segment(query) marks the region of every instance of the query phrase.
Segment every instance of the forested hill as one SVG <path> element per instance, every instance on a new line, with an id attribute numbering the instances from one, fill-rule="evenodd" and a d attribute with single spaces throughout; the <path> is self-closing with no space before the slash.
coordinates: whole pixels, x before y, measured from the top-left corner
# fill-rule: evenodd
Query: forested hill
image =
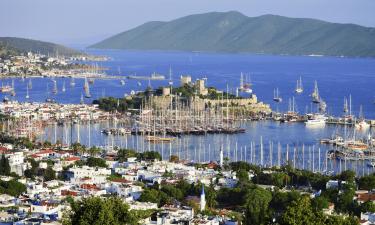
<path id="1" fill-rule="evenodd" d="M 35 40 L 22 38 L 10 37 L 0 37 L 0 55 L 6 53 L 26 52 L 30 51 L 36 53 L 55 55 L 56 54 L 67 56 L 78 55 L 83 55 L 83 53 L 73 49 L 57 44 Z"/>
<path id="2" fill-rule="evenodd" d="M 130 30 L 123 32 L 90 46 L 91 48 L 110 49 L 166 50 L 199 51 L 222 52 L 243 52 L 267 54 L 310 55 L 321 55 L 375 57 L 375 29 L 352 24 L 337 24 L 314 19 L 294 18 L 272 15 L 266 15 L 255 17 L 248 17 L 238 12 L 232 11 L 230 12 L 219 12 L 191 15 L 167 22 L 149 22 Z"/>

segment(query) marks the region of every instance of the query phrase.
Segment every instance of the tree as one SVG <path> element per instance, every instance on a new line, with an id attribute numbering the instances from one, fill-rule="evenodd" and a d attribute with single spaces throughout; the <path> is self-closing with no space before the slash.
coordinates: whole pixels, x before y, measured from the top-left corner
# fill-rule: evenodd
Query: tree
<path id="1" fill-rule="evenodd" d="M 270 218 L 269 205 L 272 199 L 272 195 L 270 191 L 255 187 L 255 188 L 250 189 L 246 195 L 246 202 L 244 206 L 245 210 L 245 219 L 244 221 L 246 225 L 259 224 L 266 224 L 268 223 Z"/>
<path id="2" fill-rule="evenodd" d="M 90 155 L 90 156 L 94 157 L 92 156 L 97 156 L 101 151 L 101 149 L 95 146 L 92 146 L 88 151 Z"/>
<path id="3" fill-rule="evenodd" d="M 318 211 L 319 210 L 325 209 L 329 207 L 329 202 L 327 198 L 323 196 L 321 196 L 314 198 L 312 201 L 312 207 L 316 210 Z"/>
<path id="4" fill-rule="evenodd" d="M 109 225 L 132 224 L 138 224 L 135 218 L 129 211 L 129 207 L 119 198 L 114 197 L 102 199 L 98 197 L 89 197 L 77 202 L 73 202 L 71 205 L 72 210 L 64 215 L 63 224 L 66 225 Z"/>
<path id="5" fill-rule="evenodd" d="M 21 194 L 25 192 L 26 192 L 26 186 L 23 184 L 15 180 L 5 181 L 0 180 L 0 193 L 4 193 L 7 194 L 17 197 Z"/>
<path id="6" fill-rule="evenodd" d="M 139 153 L 138 155 L 138 159 L 143 160 L 150 160 L 148 161 L 155 160 L 161 160 L 162 158 L 159 152 L 153 151 L 147 151 L 143 153 Z"/>
<path id="7" fill-rule="evenodd" d="M 118 149 L 117 156 L 117 160 L 120 162 L 125 162 L 128 158 L 133 157 L 137 157 L 137 153 L 133 150 L 129 149 L 120 149 L 119 151 Z"/>
<path id="8" fill-rule="evenodd" d="M 248 183 L 250 181 L 248 172 L 246 171 L 248 170 L 241 169 L 237 172 L 237 176 L 240 184 Z"/>
<path id="9" fill-rule="evenodd" d="M 44 179 L 44 181 L 48 181 L 56 179 L 56 172 L 51 168 L 53 167 L 48 166 L 47 169 L 45 169 L 43 177 Z"/>
<path id="10" fill-rule="evenodd" d="M 358 181 L 359 189 L 366 190 L 370 190 L 375 189 L 375 175 L 371 174 L 371 175 L 361 177 Z"/>
<path id="11" fill-rule="evenodd" d="M 0 175 L 4 175 L 8 176 L 9 175 L 11 171 L 8 158 L 7 159 L 3 153 L 2 156 L 0 160 Z"/>
<path id="12" fill-rule="evenodd" d="M 364 203 L 360 205 L 360 211 L 364 213 L 367 212 L 369 212 L 374 213 L 375 211 L 375 204 L 371 201 L 368 201 L 364 202 Z"/>
<path id="13" fill-rule="evenodd" d="M 170 158 L 170 160 L 169 161 L 174 163 L 178 163 L 179 161 L 179 157 L 175 155 L 171 155 Z"/>
<path id="14" fill-rule="evenodd" d="M 87 160 L 86 164 L 91 167 L 101 167 L 106 168 L 107 166 L 106 162 L 105 160 L 101 158 L 89 157 Z"/>
<path id="15" fill-rule="evenodd" d="M 296 201 L 292 202 L 290 206 L 287 207 L 287 209 L 283 215 L 282 215 L 280 223 L 282 225 L 307 225 L 320 224 L 324 224 L 324 217 L 322 213 L 320 212 L 316 212 L 312 209 L 311 204 L 309 197 L 305 196 L 302 197 Z"/>

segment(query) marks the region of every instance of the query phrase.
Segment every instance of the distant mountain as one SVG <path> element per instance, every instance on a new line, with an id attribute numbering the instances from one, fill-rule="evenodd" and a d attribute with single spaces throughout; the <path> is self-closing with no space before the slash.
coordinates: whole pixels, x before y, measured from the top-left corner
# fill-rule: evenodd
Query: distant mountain
<path id="1" fill-rule="evenodd" d="M 85 54 L 75 50 L 64 46 L 52 43 L 29 39 L 20 38 L 12 37 L 0 37 L 0 53 L 13 52 L 27 52 L 29 51 L 34 52 L 38 52 L 46 55 L 48 54 L 52 55 L 57 54 L 66 56 L 79 55 Z"/>
<path id="2" fill-rule="evenodd" d="M 230 12 L 216 12 L 186 16 L 169 22 L 149 22 L 128 31 L 118 34 L 93 45 L 89 48 L 110 49 L 166 50 L 201 51 L 226 52 L 243 52 L 267 54 L 313 55 L 353 56 L 375 57 L 375 29 L 352 24 L 338 24 L 313 19 L 293 18 L 271 15 L 265 15 L 257 17 L 248 17 L 238 12 Z"/>

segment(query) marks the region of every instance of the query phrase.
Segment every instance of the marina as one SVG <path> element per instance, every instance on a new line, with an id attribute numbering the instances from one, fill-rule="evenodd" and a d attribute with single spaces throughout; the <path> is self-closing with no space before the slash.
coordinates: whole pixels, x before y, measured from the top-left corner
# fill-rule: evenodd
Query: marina
<path id="1" fill-rule="evenodd" d="M 303 159 L 313 167 L 321 167 L 320 172 L 327 170 L 337 172 L 346 168 L 351 168 L 359 173 L 373 171 L 366 165 L 372 161 L 372 153 L 360 155 L 358 159 L 348 154 L 344 157 L 339 154 L 332 157 L 332 152 L 338 149 L 337 145 L 331 145 L 329 141 L 323 141 L 336 134 L 343 134 L 345 129 L 354 129 L 359 122 L 374 126 L 374 121 L 366 118 L 375 118 L 371 96 L 367 93 L 363 93 L 363 88 L 353 86 L 344 90 L 339 89 L 333 94 L 329 92 L 333 84 L 330 77 L 324 72 L 309 67 L 306 71 L 284 71 L 276 65 L 268 68 L 251 64 L 247 69 L 253 77 L 235 70 L 236 63 L 251 59 L 258 59 L 269 65 L 271 59 L 285 63 L 290 57 L 243 55 L 235 57 L 237 61 L 228 66 L 217 68 L 206 66 L 213 60 L 219 60 L 216 55 L 184 53 L 142 52 L 108 52 L 113 59 L 103 62 L 110 79 L 106 79 L 83 77 L 55 77 L 52 82 L 50 78 L 28 78 L 24 81 L 20 78 L 2 78 L 3 84 L 11 84 L 13 79 L 16 95 L 12 97 L 9 93 L 0 93 L 0 97 L 23 102 L 45 102 L 47 95 L 51 100 L 61 104 L 91 104 L 93 100 L 109 96 L 122 98 L 143 91 L 147 87 L 170 86 L 174 89 L 180 85 L 181 74 L 190 74 L 193 81 L 204 78 L 207 86 L 213 86 L 234 96 L 246 97 L 256 94 L 260 101 L 270 104 L 274 112 L 269 115 L 255 116 L 251 117 L 231 107 L 227 108 L 223 106 L 210 109 L 199 109 L 193 105 L 177 104 L 168 99 L 169 108 L 151 110 L 150 105 L 144 104 L 138 116 L 118 116 L 94 122 L 77 119 L 68 119 L 51 121 L 43 125 L 44 132 L 38 134 L 38 140 L 55 142 L 58 140 L 67 145 L 79 141 L 88 146 L 100 146 L 111 151 L 117 147 L 130 147 L 140 151 L 156 150 L 162 153 L 166 160 L 170 154 L 178 154 L 185 160 L 200 161 L 214 160 L 218 153 L 219 149 L 223 149 L 231 161 L 242 159 L 262 165 L 277 165 L 278 161 L 277 147 L 280 142 L 280 160 L 284 162 L 288 154 L 288 161 L 296 148 L 296 166 L 306 168 L 299 164 Z M 315 58 L 308 57 L 296 58 L 291 57 L 295 62 L 306 64 L 322 60 L 335 66 L 328 66 L 328 72 L 338 70 L 336 65 L 343 61 L 356 70 L 363 69 L 355 66 L 357 59 Z M 153 74 L 156 70 L 169 75 L 169 79 L 129 79 L 120 75 L 119 70 L 131 74 Z M 133 58 L 137 55 L 150 59 L 150 65 L 135 66 L 141 63 Z M 358 136 L 365 138 L 372 134 L 370 128 L 364 130 L 357 128 Z M 310 147 L 314 155 L 314 160 L 307 155 L 302 156 L 302 145 L 308 153 Z M 199 69 L 203 64 L 207 69 L 207 75 L 202 74 Z M 275 73 L 283 73 L 286 77 L 281 80 Z M 361 121 L 353 118 L 360 118 L 359 113 L 361 107 L 363 117 Z M 281 91 L 288 101 L 281 101 Z M 46 92 L 46 83 L 50 85 L 51 90 Z M 367 69 L 372 67 L 366 67 L 362 74 L 368 73 Z M 187 56 L 189 68 L 185 67 Z M 343 64 L 346 73 L 351 73 Z M 361 59 L 360 63 L 367 63 L 365 59 Z M 314 93 L 314 98 L 306 93 Z M 128 66 L 122 66 L 126 60 Z M 345 98 L 343 107 L 343 96 L 350 96 Z M 368 85 L 372 84 L 373 80 L 369 80 Z M 156 62 L 160 67 L 153 66 Z M 259 143 L 262 136 L 263 144 Z M 224 95 L 222 101 L 226 101 Z M 230 77 L 237 79 L 226 79 Z"/>

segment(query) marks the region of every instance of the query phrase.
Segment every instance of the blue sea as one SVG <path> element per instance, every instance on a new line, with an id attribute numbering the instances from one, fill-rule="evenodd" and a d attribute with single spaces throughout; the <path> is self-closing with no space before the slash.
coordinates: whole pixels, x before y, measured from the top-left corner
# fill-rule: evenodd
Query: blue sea
<path id="1" fill-rule="evenodd" d="M 194 80 L 200 78 L 207 78 L 207 85 L 216 87 L 222 90 L 228 89 L 234 93 L 240 82 L 240 72 L 251 79 L 252 87 L 259 100 L 271 105 L 273 110 L 284 111 L 288 110 L 288 99 L 295 98 L 297 111 L 301 113 L 316 111 L 316 106 L 311 103 L 311 95 L 315 81 L 317 81 L 321 97 L 326 101 L 328 113 L 340 117 L 343 113 L 343 105 L 344 97 L 352 96 L 352 112 L 357 115 L 362 105 L 364 117 L 375 120 L 375 59 L 371 58 L 313 57 L 305 56 L 280 56 L 241 54 L 232 54 L 189 52 L 133 51 L 105 50 L 87 50 L 88 53 L 109 56 L 111 60 L 97 63 L 101 66 L 109 68 L 106 73 L 110 75 L 119 76 L 119 79 L 105 80 L 96 80 L 90 88 L 93 99 L 84 99 L 88 104 L 94 99 L 104 96 L 121 97 L 133 90 L 144 90 L 150 81 L 141 81 L 141 86 L 137 85 L 138 80 L 126 80 L 124 87 L 120 83 L 121 76 L 130 75 L 148 75 L 155 72 L 169 77 L 169 68 L 172 68 L 174 85 L 178 87 L 180 75 L 191 75 Z M 185 136 L 176 140 L 170 144 L 151 145 L 143 140 L 141 136 L 118 137 L 108 138 L 99 131 L 109 126 L 105 123 L 91 126 L 89 131 L 87 126 L 80 126 L 80 140 L 87 145 L 114 145 L 134 148 L 140 151 L 156 150 L 162 153 L 164 158 L 168 158 L 172 154 L 176 154 L 184 159 L 196 161 L 218 160 L 219 148 L 232 160 L 244 160 L 260 164 L 260 140 L 262 136 L 264 147 L 263 164 L 276 165 L 278 160 L 276 149 L 278 141 L 282 147 L 282 160 L 285 164 L 287 154 L 290 160 L 294 160 L 294 148 L 296 148 L 296 166 L 318 170 L 332 170 L 339 171 L 347 168 L 355 170 L 359 174 L 373 171 L 361 162 L 341 162 L 336 160 L 325 162 L 325 152 L 332 148 L 318 144 L 319 138 L 326 138 L 338 133 L 343 133 L 343 127 L 331 126 L 327 125 L 321 128 L 308 128 L 302 123 L 295 123 L 285 124 L 269 121 L 245 122 L 246 133 L 234 135 Z M 65 78 L 67 91 L 63 93 L 61 89 L 64 78 L 56 79 L 60 90 L 54 97 L 58 103 L 78 103 L 83 92 L 83 80 L 76 80 L 76 86 L 72 88 L 69 84 L 69 79 Z M 47 96 L 47 82 L 51 90 L 52 82 L 49 78 L 34 78 L 29 101 L 44 101 Z M 54 127 L 49 127 L 42 138 L 51 140 L 58 139 L 69 141 L 61 126 L 56 128 L 57 137 L 55 137 Z M 15 79 L 15 85 L 17 94 L 14 98 L 20 101 L 25 101 L 27 80 L 23 82 L 19 79 Z M 294 91 L 298 77 L 302 78 L 304 92 L 298 96 Z M 273 91 L 277 87 L 284 102 L 276 104 L 273 100 Z M 168 80 L 163 81 L 151 81 L 151 86 L 155 88 L 160 86 L 167 85 Z M 255 142 L 256 148 L 250 157 L 250 142 Z M 372 130 L 357 133 L 357 136 L 367 136 Z M 77 128 L 73 127 L 73 141 L 77 139 Z M 2 83 L 10 83 L 12 79 L 3 79 Z M 275 145 L 270 152 L 269 145 L 270 141 Z M 305 155 L 300 151 L 305 144 Z M 302 165 L 302 157 L 307 161 Z M 87 139 L 90 131 L 90 141 Z"/>

